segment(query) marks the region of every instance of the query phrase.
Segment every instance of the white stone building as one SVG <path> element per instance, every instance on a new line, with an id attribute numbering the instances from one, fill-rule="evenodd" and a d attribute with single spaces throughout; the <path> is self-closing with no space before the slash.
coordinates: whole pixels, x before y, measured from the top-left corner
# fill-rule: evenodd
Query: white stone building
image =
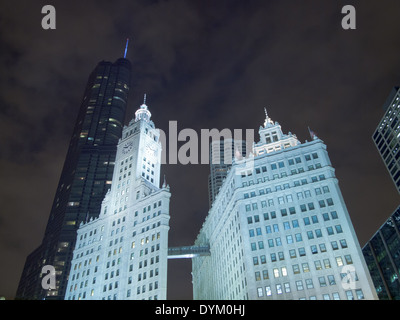
<path id="1" fill-rule="evenodd" d="M 239 161 L 235 161 L 212 206 L 195 242 L 197 246 L 209 245 L 211 255 L 196 257 L 192 259 L 193 291 L 194 299 L 318 299 L 377 299 L 376 294 L 345 204 L 325 144 L 311 132 L 312 140 L 301 144 L 294 134 L 283 134 L 281 126 L 266 115 L 265 125 L 259 128 L 260 141 L 254 145 L 254 157 Z"/>
<path id="2" fill-rule="evenodd" d="M 113 177 L 111 188 L 104 199 L 99 217 L 81 224 L 77 232 L 77 240 L 72 261 L 65 300 L 87 300 L 116 299 L 121 300 L 166 299 L 167 289 L 167 271 L 170 191 L 166 183 L 159 189 L 160 179 L 161 149 L 160 134 L 150 119 L 151 115 L 145 103 L 135 112 L 135 119 L 123 128 L 122 138 L 118 145 Z"/>

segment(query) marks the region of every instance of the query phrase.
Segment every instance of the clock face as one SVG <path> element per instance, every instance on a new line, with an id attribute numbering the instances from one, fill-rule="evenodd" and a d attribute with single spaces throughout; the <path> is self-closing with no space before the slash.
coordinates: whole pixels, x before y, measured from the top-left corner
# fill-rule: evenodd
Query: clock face
<path id="1" fill-rule="evenodd" d="M 147 145 L 146 148 L 146 155 L 149 157 L 155 157 L 157 153 L 156 150 L 156 148 L 155 147 L 151 145 Z"/>
<path id="2" fill-rule="evenodd" d="M 133 142 L 129 142 L 125 144 L 122 150 L 122 153 L 125 154 L 131 151 L 133 147 Z"/>

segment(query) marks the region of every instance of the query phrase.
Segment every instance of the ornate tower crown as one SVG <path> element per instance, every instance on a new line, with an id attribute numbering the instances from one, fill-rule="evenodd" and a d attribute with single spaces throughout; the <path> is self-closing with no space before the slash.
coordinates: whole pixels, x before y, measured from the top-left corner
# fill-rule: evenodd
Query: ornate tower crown
<path id="1" fill-rule="evenodd" d="M 142 105 L 140 107 L 135 113 L 135 122 L 139 121 L 140 120 L 144 120 L 148 122 L 150 121 L 151 115 L 151 114 L 146 104 L 146 93 L 144 96 L 144 101 Z"/>

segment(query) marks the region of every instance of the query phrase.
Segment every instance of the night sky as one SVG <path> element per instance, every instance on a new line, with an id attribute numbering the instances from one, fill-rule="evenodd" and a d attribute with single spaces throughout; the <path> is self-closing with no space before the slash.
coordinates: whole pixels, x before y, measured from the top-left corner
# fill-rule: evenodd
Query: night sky
<path id="1" fill-rule="evenodd" d="M 26 257 L 41 243 L 75 121 L 89 74 L 101 60 L 114 61 L 123 55 L 126 37 L 131 38 L 127 57 L 133 64 L 133 77 L 126 119 L 129 123 L 147 93 L 147 103 L 155 125 L 168 132 L 168 121 L 178 120 L 178 130 L 193 128 L 198 132 L 202 129 L 255 129 L 255 137 L 258 142 L 258 128 L 264 121 L 266 107 L 271 118 L 281 124 L 283 131 L 295 133 L 302 142 L 309 140 L 308 125 L 325 142 L 361 246 L 368 240 L 400 203 L 399 196 L 372 141 L 371 137 L 383 114 L 382 106 L 393 86 L 400 85 L 400 1 L 345 1 L 329 0 L 221 1 L 131 1 L 72 1 L 2 0 L 0 4 L 0 238 L 0 296 L 14 297 Z M 171 189 L 169 246 L 192 245 L 208 212 L 207 165 L 165 165 L 162 170 Z M 192 299 L 191 260 L 169 260 L 168 299 Z M 50 4 L 56 8 L 56 30 L 45 30 L 41 28 L 42 6 Z M 356 9 L 356 30 L 345 30 L 341 27 L 342 7 L 351 3 Z"/>

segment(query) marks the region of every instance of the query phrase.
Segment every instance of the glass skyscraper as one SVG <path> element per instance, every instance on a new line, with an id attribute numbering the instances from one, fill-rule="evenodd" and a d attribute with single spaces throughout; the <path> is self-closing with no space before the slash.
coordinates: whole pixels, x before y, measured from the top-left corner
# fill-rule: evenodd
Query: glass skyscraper
<path id="1" fill-rule="evenodd" d="M 384 115 L 374 133 L 372 138 L 393 181 L 399 193 L 400 193 L 400 88 L 395 86 L 392 90 L 383 106 L 384 111 Z"/>
<path id="2" fill-rule="evenodd" d="M 363 253 L 378 295 L 379 299 L 388 300 L 400 300 L 400 206 L 394 212 L 365 245 L 363 248 Z M 393 87 L 383 106 L 384 114 L 375 131 L 372 138 L 385 165 L 399 193 L 400 191 L 400 87 Z"/>
<path id="3" fill-rule="evenodd" d="M 363 253 L 378 295 L 379 299 L 386 300 L 400 300 L 400 206 L 395 211 L 379 229 L 363 248 Z"/>
<path id="4" fill-rule="evenodd" d="M 114 63 L 103 61 L 99 63 L 89 77 L 71 139 L 59 182 L 54 199 L 42 244 L 27 257 L 16 295 L 16 299 L 63 299 L 64 297 L 77 230 L 81 222 L 99 215 L 103 199 L 110 187 L 115 163 L 116 147 L 122 133 L 131 79 L 131 64 L 126 58 L 120 58 Z M 56 289 L 49 291 L 43 290 L 41 285 L 42 269 L 44 265 L 53 265 L 56 270 Z"/>

